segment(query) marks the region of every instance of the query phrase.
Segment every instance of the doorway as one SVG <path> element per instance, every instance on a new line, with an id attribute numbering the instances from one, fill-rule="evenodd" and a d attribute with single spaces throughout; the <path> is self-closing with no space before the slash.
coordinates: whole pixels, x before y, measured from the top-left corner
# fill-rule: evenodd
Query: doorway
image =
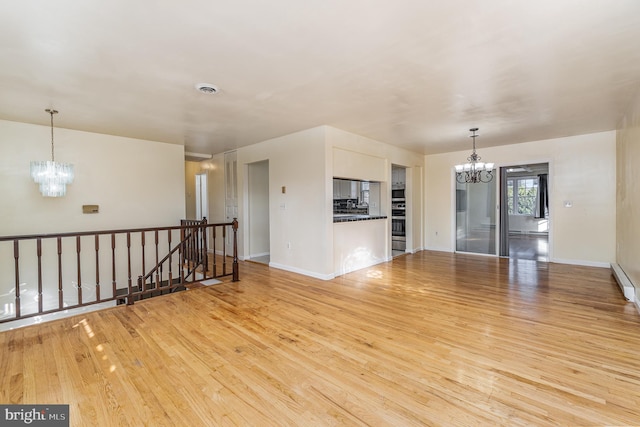
<path id="1" fill-rule="evenodd" d="M 407 237 L 407 216 L 406 189 L 407 179 L 406 168 L 398 165 L 392 165 L 391 200 L 391 230 L 392 256 L 395 257 L 406 253 Z"/>
<path id="2" fill-rule="evenodd" d="M 269 204 L 269 160 L 249 164 L 247 169 L 248 219 L 248 227 L 247 231 L 248 235 L 249 257 L 251 261 L 269 264 L 270 260 L 270 233 Z"/>
<path id="3" fill-rule="evenodd" d="M 201 220 L 209 217 L 208 210 L 208 205 L 207 174 L 205 173 L 200 173 L 195 175 L 195 185 L 196 207 L 196 211 L 195 215 L 197 220 Z"/>
<path id="4" fill-rule="evenodd" d="M 521 260 L 529 260 L 545 262 L 549 262 L 549 191 L 548 187 L 549 163 L 538 163 L 500 167 L 500 193 L 501 197 L 500 222 L 500 256 Z"/>
<path id="5" fill-rule="evenodd" d="M 456 181 L 456 252 L 464 252 L 491 255 L 496 255 L 496 185 L 493 180 L 489 182 L 461 183 Z"/>

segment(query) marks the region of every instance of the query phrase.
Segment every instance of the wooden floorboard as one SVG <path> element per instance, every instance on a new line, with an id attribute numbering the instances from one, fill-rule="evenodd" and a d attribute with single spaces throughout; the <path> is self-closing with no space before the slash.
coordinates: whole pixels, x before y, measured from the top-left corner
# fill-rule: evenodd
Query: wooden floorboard
<path id="1" fill-rule="evenodd" d="M 70 404 L 72 426 L 182 426 L 367 425 L 371 426 L 474 425 L 640 425 L 640 316 L 634 305 L 625 301 L 609 270 L 605 269 L 424 251 L 324 282 L 251 262 L 241 263 L 241 280 L 203 287 L 78 316 L 0 333 L 0 403 Z"/>

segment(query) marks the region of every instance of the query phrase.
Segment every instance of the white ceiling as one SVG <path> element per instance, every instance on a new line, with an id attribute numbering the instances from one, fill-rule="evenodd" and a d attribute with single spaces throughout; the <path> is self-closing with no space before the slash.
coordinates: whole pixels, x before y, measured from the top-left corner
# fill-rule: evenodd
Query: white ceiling
<path id="1" fill-rule="evenodd" d="M 188 152 L 217 153 L 324 124 L 423 153 L 470 149 L 469 127 L 479 126 L 478 148 L 615 129 L 640 86 L 640 0 L 234 0 L 137 1 L 125 0 L 4 0 L 0 6 L 0 119 L 49 125 L 48 107 L 59 109 L 55 124 L 60 127 L 182 144 Z M 196 92 L 195 83 L 210 82 L 221 89 L 215 96 Z"/>

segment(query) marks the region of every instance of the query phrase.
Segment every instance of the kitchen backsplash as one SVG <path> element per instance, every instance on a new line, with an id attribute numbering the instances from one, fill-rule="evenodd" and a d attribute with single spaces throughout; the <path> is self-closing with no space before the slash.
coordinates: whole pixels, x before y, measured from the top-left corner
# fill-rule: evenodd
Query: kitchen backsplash
<path id="1" fill-rule="evenodd" d="M 358 204 L 358 199 L 333 199 L 333 214 L 343 214 L 366 215 L 369 213 L 369 209 L 368 205 L 364 204 Z"/>

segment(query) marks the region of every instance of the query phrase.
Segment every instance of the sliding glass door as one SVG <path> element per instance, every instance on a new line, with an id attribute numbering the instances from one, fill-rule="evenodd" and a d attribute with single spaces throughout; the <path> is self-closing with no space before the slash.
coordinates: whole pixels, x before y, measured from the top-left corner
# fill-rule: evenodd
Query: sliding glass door
<path id="1" fill-rule="evenodd" d="M 490 183 L 456 183 L 456 251 L 496 255 L 496 184 L 493 179 Z"/>

